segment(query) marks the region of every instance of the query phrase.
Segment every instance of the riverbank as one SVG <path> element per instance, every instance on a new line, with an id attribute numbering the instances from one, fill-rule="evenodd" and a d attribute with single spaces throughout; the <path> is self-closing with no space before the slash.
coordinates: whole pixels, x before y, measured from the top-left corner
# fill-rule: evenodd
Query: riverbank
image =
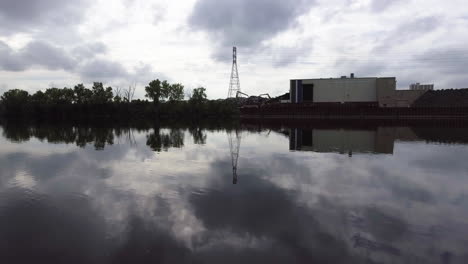
<path id="1" fill-rule="evenodd" d="M 277 119 L 316 119 L 355 120 L 433 120 L 435 119 L 440 120 L 455 119 L 468 120 L 468 107 L 381 107 L 370 105 L 348 104 L 335 104 L 325 105 L 303 104 L 272 104 L 274 105 L 254 106 L 244 107 L 240 108 L 240 114 L 241 118 L 254 118 Z"/>

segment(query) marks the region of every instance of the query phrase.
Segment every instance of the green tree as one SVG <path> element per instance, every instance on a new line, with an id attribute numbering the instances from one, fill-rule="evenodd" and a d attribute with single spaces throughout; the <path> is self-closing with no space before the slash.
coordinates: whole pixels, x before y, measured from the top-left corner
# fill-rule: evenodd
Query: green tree
<path id="1" fill-rule="evenodd" d="M 61 89 L 57 88 L 50 88 L 46 89 L 45 94 L 44 92 L 45 98 L 47 103 L 52 104 L 72 104 L 75 100 L 75 95 L 73 89 L 64 87 L 66 88 Z"/>
<path id="2" fill-rule="evenodd" d="M 201 104 L 207 101 L 206 89 L 204 87 L 200 87 L 198 88 L 193 89 L 192 95 L 188 101 L 194 104 Z"/>
<path id="3" fill-rule="evenodd" d="M 93 102 L 99 104 L 103 104 L 111 102 L 113 98 L 112 88 L 108 87 L 104 89 L 103 84 L 100 82 L 94 82 L 93 85 L 92 90 L 93 98 Z"/>
<path id="4" fill-rule="evenodd" d="M 8 106 L 11 105 L 21 105 L 27 103 L 29 100 L 29 93 L 26 91 L 18 89 L 13 89 L 5 92 L 0 98 L 3 103 Z"/>
<path id="5" fill-rule="evenodd" d="M 176 83 L 178 84 L 172 84 L 169 89 L 168 93 L 168 97 L 167 95 L 169 101 L 179 101 L 183 100 L 184 96 L 184 87 L 182 84 Z"/>
<path id="6" fill-rule="evenodd" d="M 166 81 L 168 80 L 163 80 L 161 84 L 161 95 L 160 100 L 163 101 L 168 98 L 171 92 L 171 85 Z"/>
<path id="7" fill-rule="evenodd" d="M 42 104 L 46 103 L 46 97 L 44 93 L 40 90 L 39 90 L 31 96 L 31 98 L 32 102 L 33 102 L 37 104 Z"/>
<path id="8" fill-rule="evenodd" d="M 170 101 L 178 101 L 183 100 L 184 94 L 184 86 L 181 84 L 170 84 L 165 80 L 161 82 L 159 79 L 157 79 L 150 82 L 145 88 L 146 93 L 145 97 L 152 99 L 155 105 L 160 104 L 158 103 L 167 99 Z"/>
<path id="9" fill-rule="evenodd" d="M 93 97 L 93 93 L 90 89 L 86 88 L 83 84 L 77 84 L 73 89 L 75 95 L 75 99 L 77 104 L 89 103 L 91 102 Z"/>
<path id="10" fill-rule="evenodd" d="M 116 97 L 115 95 L 113 101 L 116 103 L 121 103 L 122 102 L 122 98 L 120 96 L 116 95 Z"/>
<path id="11" fill-rule="evenodd" d="M 154 104 L 158 106 L 159 102 L 163 95 L 162 88 L 162 84 L 160 80 L 158 79 L 151 81 L 145 88 L 146 93 L 145 96 L 146 97 L 152 99 Z"/>
<path id="12" fill-rule="evenodd" d="M 0 98 L 1 100 L 0 108 L 3 108 L 7 115 L 19 116 L 23 114 L 28 112 L 28 106 L 31 98 L 28 92 L 23 90 L 18 89 L 14 89 L 5 92 Z"/>

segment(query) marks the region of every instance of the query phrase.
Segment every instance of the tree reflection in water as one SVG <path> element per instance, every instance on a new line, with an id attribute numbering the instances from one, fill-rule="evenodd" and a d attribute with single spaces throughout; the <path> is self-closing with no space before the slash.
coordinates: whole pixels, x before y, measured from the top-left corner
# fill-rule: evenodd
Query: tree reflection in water
<path id="1" fill-rule="evenodd" d="M 150 133 L 147 137 L 146 145 L 156 152 L 167 151 L 171 148 L 182 148 L 184 145 L 184 138 L 185 134 L 182 129 L 170 129 L 169 133 L 162 130 L 158 127 L 154 128 L 152 133 Z"/>

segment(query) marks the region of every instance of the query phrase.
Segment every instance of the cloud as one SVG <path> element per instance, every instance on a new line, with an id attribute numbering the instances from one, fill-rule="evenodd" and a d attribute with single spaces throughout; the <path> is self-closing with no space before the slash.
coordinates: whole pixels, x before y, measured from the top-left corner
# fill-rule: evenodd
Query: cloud
<path id="1" fill-rule="evenodd" d="M 88 80 L 106 80 L 118 78 L 124 78 L 128 76 L 128 73 L 124 67 L 120 63 L 113 61 L 105 59 L 101 59 L 97 58 L 99 59 L 94 59 L 85 63 L 79 70 L 79 74 L 84 78 Z"/>
<path id="2" fill-rule="evenodd" d="M 44 68 L 50 70 L 63 70 L 71 72 L 78 66 L 83 59 L 88 59 L 93 58 L 99 54 L 105 52 L 107 48 L 103 43 L 97 42 L 83 44 L 72 49 L 72 52 L 69 52 L 64 49 L 43 41 L 32 41 L 22 48 L 16 51 L 4 42 L 0 41 L 0 70 L 9 71 L 22 71 L 30 69 L 34 67 Z M 89 63 L 84 66 L 93 67 Z M 109 66 L 104 68 L 110 71 Z M 88 70 L 86 68 L 82 70 Z"/>
<path id="3" fill-rule="evenodd" d="M 410 21 L 401 24 L 387 34 L 385 34 L 385 37 L 380 40 L 380 44 L 374 48 L 374 51 L 379 52 L 385 51 L 395 46 L 401 45 L 406 43 L 412 41 L 419 39 L 425 35 L 436 30 L 440 26 L 442 21 L 440 17 L 432 16 L 428 16 L 424 17 L 420 17 Z"/>
<path id="4" fill-rule="evenodd" d="M 20 55 L 24 60 L 24 62 L 30 65 L 37 65 L 42 66 L 48 69 L 53 70 L 63 69 L 68 71 L 73 69 L 76 65 L 76 61 L 70 56 L 67 53 L 64 49 L 57 47 L 51 45 L 45 42 L 39 41 L 30 42 L 20 53 Z"/>
<path id="5" fill-rule="evenodd" d="M 0 1 L 0 24 L 2 25 L 0 28 L 0 34 L 12 34 L 20 32 L 31 32 L 42 28 L 46 29 L 49 27 L 61 27 L 74 26 L 80 23 L 83 19 L 90 1 L 88 0 L 65 1 L 59 0 L 17 0 L 13 1 Z"/>
<path id="6" fill-rule="evenodd" d="M 81 59 L 84 59 L 91 58 L 97 55 L 97 54 L 101 54 L 106 53 L 108 49 L 106 45 L 105 45 L 101 42 L 95 42 L 75 47 L 72 51 L 72 53 L 77 57 Z"/>
<path id="7" fill-rule="evenodd" d="M 167 14 L 167 6 L 159 4 L 152 6 L 153 13 L 154 11 L 153 22 L 152 20 L 153 25 L 157 25 L 164 20 Z"/>
<path id="8" fill-rule="evenodd" d="M 1 41 L 0 42 L 0 70 L 15 71 L 21 71 L 25 69 L 25 67 L 22 62 L 19 56 L 16 56 L 16 55 L 12 49 L 5 43 Z"/>
<path id="9" fill-rule="evenodd" d="M 300 41 L 298 41 L 295 46 L 288 46 L 280 47 L 276 49 L 272 49 L 269 54 L 272 54 L 273 64 L 276 67 L 282 67 L 287 66 L 298 61 L 299 58 L 303 58 L 310 54 L 313 48 L 313 40 L 310 38 Z"/>
<path id="10" fill-rule="evenodd" d="M 101 80 L 124 79 L 130 77 L 138 80 L 149 77 L 153 73 L 152 68 L 148 65 L 143 64 L 136 67 L 134 73 L 129 73 L 121 63 L 98 57 L 102 54 L 106 54 L 107 46 L 100 42 L 95 42 L 87 43 L 71 48 L 71 52 L 43 41 L 32 41 L 22 48 L 16 51 L 0 40 L 0 70 L 9 71 L 24 71 L 36 67 L 51 70 L 63 70 L 72 73 L 78 73 L 82 78 L 92 81 Z"/>
<path id="11" fill-rule="evenodd" d="M 234 1 L 226 0 L 199 0 L 195 5 L 189 18 L 188 22 L 192 28 L 207 32 L 211 39 L 217 43 L 219 49 L 223 50 L 234 45 L 242 47 L 245 50 L 249 49 L 253 50 L 260 45 L 262 41 L 270 39 L 279 33 L 288 29 L 294 25 L 298 17 L 308 12 L 315 3 L 315 1 L 309 0 L 296 0 L 292 1 L 270 0 L 255 0 L 257 1 L 245 0 Z M 215 54 L 214 58 L 219 60 L 219 57 Z"/>
<path id="12" fill-rule="evenodd" d="M 99 81 L 112 82 L 121 86 L 125 86 L 130 83 L 143 84 L 145 85 L 155 79 L 170 80 L 165 74 L 156 72 L 150 64 L 140 63 L 131 70 L 127 70 L 121 63 L 117 61 L 99 58 L 89 60 L 77 68 L 78 75 L 86 81 Z M 142 96 L 138 90 L 137 92 L 137 96 Z"/>
<path id="13" fill-rule="evenodd" d="M 468 57 L 465 55 L 468 54 L 468 49 L 464 48 L 447 48 L 443 47 L 429 50 L 421 54 L 415 56 L 415 61 L 426 65 L 433 69 L 437 69 L 438 72 L 453 74 L 461 74 L 465 75 L 468 67 Z"/>
<path id="14" fill-rule="evenodd" d="M 397 4 L 398 2 L 402 2 L 402 0 L 372 0 L 370 4 L 370 7 L 373 12 L 380 12 L 384 11 L 393 5 Z"/>
<path id="15" fill-rule="evenodd" d="M 42 41 L 33 41 L 29 43 L 24 47 L 16 52 L 5 43 L 0 41 L 0 69 L 8 71 L 23 71 L 35 66 L 42 67 L 51 70 L 59 70 L 57 69 L 69 70 L 73 69 L 76 63 L 72 57 L 71 57 L 62 49 Z"/>
<path id="16" fill-rule="evenodd" d="M 376 59 L 367 60 L 357 59 L 339 58 L 341 59 L 337 59 L 334 66 L 339 72 L 348 74 L 352 72 L 355 73 L 356 77 L 378 76 L 380 74 L 386 69 L 386 65 L 383 61 Z"/>
<path id="17" fill-rule="evenodd" d="M 164 74 L 159 72 L 156 72 L 150 64 L 141 63 L 134 67 L 133 72 L 134 73 L 131 73 L 132 80 L 141 83 L 145 83 L 145 84 L 152 80 L 157 79 L 166 80 L 170 81 L 170 78 Z"/>

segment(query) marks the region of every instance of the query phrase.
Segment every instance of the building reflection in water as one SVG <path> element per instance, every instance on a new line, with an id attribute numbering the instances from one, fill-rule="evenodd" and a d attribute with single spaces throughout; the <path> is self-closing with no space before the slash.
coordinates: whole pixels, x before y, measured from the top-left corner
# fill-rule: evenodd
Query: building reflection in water
<path id="1" fill-rule="evenodd" d="M 290 128 L 289 135 L 290 150 L 299 151 L 311 151 L 323 153 L 332 152 L 351 155 L 357 153 L 393 154 L 394 148 L 394 143 L 396 140 L 403 141 L 410 141 L 419 140 L 413 129 L 406 127 L 379 127 L 371 129 L 353 129 L 331 128 L 309 128 L 305 129 L 299 128 Z"/>

